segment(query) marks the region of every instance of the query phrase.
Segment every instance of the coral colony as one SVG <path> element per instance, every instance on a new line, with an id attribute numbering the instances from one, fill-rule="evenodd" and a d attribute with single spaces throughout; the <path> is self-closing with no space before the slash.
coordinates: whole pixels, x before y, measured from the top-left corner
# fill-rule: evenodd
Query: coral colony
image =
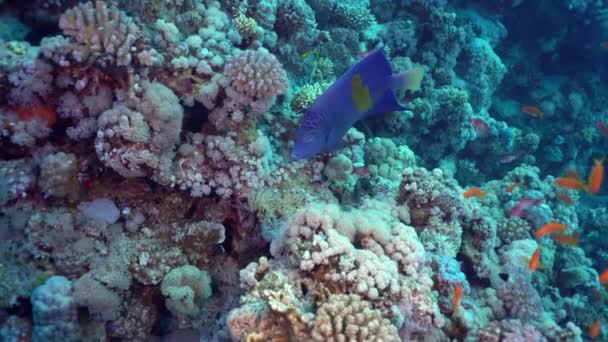
<path id="1" fill-rule="evenodd" d="M 113 1 L 41 0 L 0 2 L 0 342 L 130 341 L 284 341 L 575 342 L 608 339 L 608 195 L 603 179 L 608 146 L 608 5 L 596 0 L 129 0 Z"/>

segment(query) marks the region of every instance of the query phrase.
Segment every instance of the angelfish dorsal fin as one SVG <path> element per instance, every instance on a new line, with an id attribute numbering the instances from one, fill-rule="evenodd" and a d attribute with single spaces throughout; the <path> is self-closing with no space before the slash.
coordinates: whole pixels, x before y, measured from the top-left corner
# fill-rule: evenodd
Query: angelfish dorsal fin
<path id="1" fill-rule="evenodd" d="M 356 107 L 358 112 L 362 114 L 370 110 L 373 106 L 373 102 L 370 93 L 369 88 L 363 84 L 363 80 L 359 72 L 352 77 L 351 82 L 351 96 L 354 103 Z"/>

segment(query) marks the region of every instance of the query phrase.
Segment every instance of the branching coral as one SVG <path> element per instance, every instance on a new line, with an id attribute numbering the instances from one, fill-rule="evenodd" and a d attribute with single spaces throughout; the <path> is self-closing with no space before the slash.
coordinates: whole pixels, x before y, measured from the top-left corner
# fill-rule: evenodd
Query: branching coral
<path id="1" fill-rule="evenodd" d="M 113 108 L 102 113 L 97 120 L 99 128 L 95 144 L 96 152 L 101 160 L 124 177 L 132 177 L 151 176 L 158 182 L 162 184 L 171 184 L 173 178 L 172 163 L 175 148 L 178 142 L 182 124 L 183 110 L 177 98 L 170 89 L 159 83 L 145 83 L 143 87 L 143 93 L 141 98 L 134 98 L 131 105 L 124 103 L 115 103 Z"/>
<path id="2" fill-rule="evenodd" d="M 260 260 L 260 264 L 252 264 L 240 274 L 243 284 L 251 296 L 259 298 L 267 276 L 271 274 L 286 274 L 293 278 L 292 282 L 300 283 L 311 291 L 338 293 L 353 293 L 370 302 L 373 308 L 384 310 L 387 319 L 389 312 L 399 313 L 405 321 L 403 334 L 410 336 L 429 331 L 433 327 L 443 325 L 430 289 L 430 270 L 425 264 L 423 247 L 417 240 L 414 230 L 398 221 L 399 209 L 377 202 L 369 202 L 357 211 L 345 212 L 333 205 L 322 205 L 314 204 L 296 213 L 289 221 L 282 237 L 274 242 L 271 250 L 274 256 L 287 258 L 289 265 Z M 292 303 L 294 310 L 304 317 L 300 302 L 305 299 L 293 288 Z M 261 313 L 259 319 L 269 315 Z M 266 330 L 262 335 L 272 333 Z M 386 217 L 386 212 L 394 212 Z"/>
<path id="3" fill-rule="evenodd" d="M 132 19 L 114 5 L 109 6 L 105 1 L 98 1 L 93 2 L 85 2 L 65 12 L 59 20 L 59 25 L 65 34 L 71 37 L 75 42 L 65 47 L 77 62 L 85 62 L 91 60 L 98 60 L 103 63 L 106 58 L 108 62 L 121 66 L 125 66 L 131 63 L 134 46 L 137 40 L 142 38 L 141 30 Z"/>
<path id="4" fill-rule="evenodd" d="M 255 108 L 268 108 L 268 103 L 273 101 L 276 96 L 284 94 L 287 88 L 287 76 L 281 64 L 274 55 L 263 49 L 256 50 L 247 50 L 242 52 L 229 60 L 225 67 L 224 74 L 230 79 L 230 84 L 235 90 L 237 95 L 243 97 L 239 102 L 245 105 L 251 105 Z"/>

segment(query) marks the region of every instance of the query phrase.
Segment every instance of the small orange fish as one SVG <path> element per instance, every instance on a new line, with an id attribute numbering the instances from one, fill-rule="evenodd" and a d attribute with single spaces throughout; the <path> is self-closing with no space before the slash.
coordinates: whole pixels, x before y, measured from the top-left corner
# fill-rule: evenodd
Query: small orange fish
<path id="1" fill-rule="evenodd" d="M 579 171 L 577 171 L 573 169 L 568 169 L 565 171 L 568 177 L 578 179 L 578 180 L 582 179 L 582 178 L 578 172 Z"/>
<path id="2" fill-rule="evenodd" d="M 537 268 L 539 268 L 540 262 L 540 251 L 541 253 L 540 247 L 538 247 L 533 254 L 530 260 L 529 265 L 529 270 L 532 272 L 536 271 Z"/>
<path id="3" fill-rule="evenodd" d="M 596 194 L 600 191 L 603 180 L 604 174 L 604 165 L 603 167 L 604 158 L 600 159 L 594 159 L 594 165 L 588 178 L 589 190 L 591 193 Z"/>
<path id="4" fill-rule="evenodd" d="M 458 284 L 455 288 L 454 290 L 452 302 L 453 306 L 453 311 L 454 315 L 458 315 L 459 313 L 460 302 L 462 298 L 463 292 L 463 286 L 462 284 Z"/>
<path id="5" fill-rule="evenodd" d="M 522 185 L 522 183 L 520 182 L 515 182 L 505 188 L 506 193 L 507 192 L 511 192 L 516 188 Z"/>
<path id="6" fill-rule="evenodd" d="M 574 204 L 574 200 L 571 197 L 564 193 L 558 193 L 557 195 L 556 193 L 556 198 L 557 198 L 563 202 L 569 205 L 570 205 Z"/>
<path id="7" fill-rule="evenodd" d="M 522 112 L 534 117 L 541 118 L 543 117 L 544 113 L 542 110 L 535 106 L 527 105 L 521 107 Z"/>
<path id="8" fill-rule="evenodd" d="M 478 187 L 474 187 L 464 192 L 464 196 L 465 198 L 476 197 L 483 199 L 487 193 L 480 188 Z"/>
<path id="9" fill-rule="evenodd" d="M 580 179 L 569 177 L 560 177 L 555 180 L 555 184 L 563 188 L 573 190 L 583 190 L 586 188 L 582 181 Z"/>
<path id="10" fill-rule="evenodd" d="M 47 127 L 51 127 L 55 124 L 57 120 L 57 116 L 55 110 L 51 106 L 43 104 L 38 103 L 33 105 L 17 107 L 13 109 L 18 116 L 20 120 L 26 121 L 30 121 L 36 117 L 43 119 L 47 122 Z"/>
<path id="11" fill-rule="evenodd" d="M 596 339 L 600 334 L 601 326 L 599 318 L 598 320 L 597 318 L 589 328 L 589 335 L 591 339 Z"/>
<path id="12" fill-rule="evenodd" d="M 599 278 L 601 284 L 604 285 L 608 284 L 608 268 L 601 273 L 601 274 Z"/>
<path id="13" fill-rule="evenodd" d="M 553 235 L 550 237 L 555 241 L 564 244 L 572 246 L 578 246 L 580 239 L 580 235 L 578 232 L 574 232 L 572 235 L 564 234 L 561 233 Z"/>
<path id="14" fill-rule="evenodd" d="M 546 224 L 540 228 L 536 231 L 535 235 L 537 239 L 546 235 L 548 235 L 557 232 L 561 232 L 566 231 L 568 227 L 566 225 L 553 221 Z"/>

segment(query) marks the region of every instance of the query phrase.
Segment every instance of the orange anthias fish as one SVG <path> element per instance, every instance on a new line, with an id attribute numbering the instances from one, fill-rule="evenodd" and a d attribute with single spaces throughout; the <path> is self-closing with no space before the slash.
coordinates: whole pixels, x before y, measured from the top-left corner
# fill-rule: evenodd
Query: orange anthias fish
<path id="1" fill-rule="evenodd" d="M 556 193 L 556 198 L 557 198 L 563 202 L 569 205 L 570 205 L 574 204 L 574 200 L 571 197 L 564 193 L 558 193 L 557 195 Z"/>
<path id="2" fill-rule="evenodd" d="M 511 192 L 516 188 L 522 185 L 522 182 L 515 182 L 505 188 L 506 193 L 507 192 Z"/>
<path id="3" fill-rule="evenodd" d="M 455 288 L 454 290 L 452 302 L 453 306 L 453 311 L 454 315 L 458 315 L 459 313 L 460 302 L 462 298 L 463 292 L 463 286 L 462 284 L 458 284 Z"/>
<path id="4" fill-rule="evenodd" d="M 52 107 L 42 104 L 38 103 L 30 106 L 24 106 L 18 107 L 13 109 L 18 116 L 20 120 L 27 121 L 31 121 L 33 118 L 38 117 L 46 121 L 48 127 L 53 126 L 57 120 L 57 116 L 55 112 Z"/>
<path id="5" fill-rule="evenodd" d="M 533 254 L 530 260 L 529 265 L 529 270 L 532 272 L 536 271 L 537 268 L 539 268 L 540 262 L 540 251 L 541 253 L 540 247 L 538 247 Z"/>
<path id="6" fill-rule="evenodd" d="M 601 284 L 604 285 L 608 284 L 608 268 L 601 273 L 601 274 L 599 278 Z"/>
<path id="7" fill-rule="evenodd" d="M 580 179 L 572 177 L 560 177 L 555 180 L 555 184 L 563 188 L 573 190 L 585 190 L 585 185 Z"/>
<path id="8" fill-rule="evenodd" d="M 578 246 L 580 239 L 580 235 L 578 232 L 574 232 L 572 235 L 564 234 L 561 233 L 553 235 L 551 237 L 554 241 L 571 246 Z"/>
<path id="9" fill-rule="evenodd" d="M 592 340 L 593 339 L 597 338 L 600 334 L 601 326 L 599 318 L 598 320 L 597 318 L 589 328 L 589 336 Z"/>
<path id="10" fill-rule="evenodd" d="M 566 231 L 568 227 L 566 225 L 553 221 L 546 224 L 537 230 L 535 234 L 536 238 L 539 238 L 553 233 Z"/>
<path id="11" fill-rule="evenodd" d="M 478 187 L 474 187 L 464 192 L 464 196 L 465 198 L 476 197 L 483 199 L 487 193 L 480 188 Z"/>
<path id="12" fill-rule="evenodd" d="M 604 175 L 604 165 L 603 167 L 604 158 L 600 159 L 595 159 L 594 162 L 595 163 L 588 178 L 589 190 L 591 193 L 596 194 L 600 191 Z"/>
<path id="13" fill-rule="evenodd" d="M 568 177 L 578 179 L 582 179 L 582 178 L 578 172 L 579 171 L 577 171 L 573 169 L 568 169 L 565 171 Z"/>
<path id="14" fill-rule="evenodd" d="M 534 117 L 541 118 L 543 117 L 544 113 L 542 110 L 535 106 L 527 105 L 521 107 L 522 112 Z"/>

